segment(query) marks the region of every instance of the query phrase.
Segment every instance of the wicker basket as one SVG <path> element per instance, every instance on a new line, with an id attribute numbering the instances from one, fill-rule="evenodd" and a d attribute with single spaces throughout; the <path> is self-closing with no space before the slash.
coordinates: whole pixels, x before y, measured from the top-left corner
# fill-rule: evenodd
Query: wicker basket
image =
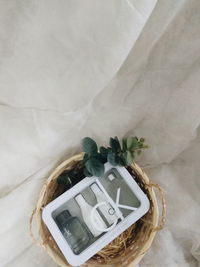
<path id="1" fill-rule="evenodd" d="M 81 266 L 90 267 L 104 266 L 109 267 L 113 266 L 122 267 L 131 267 L 138 264 L 151 245 L 157 231 L 163 228 L 165 220 L 166 212 L 165 198 L 164 197 L 163 192 L 159 185 L 151 183 L 147 176 L 137 164 L 133 163 L 128 169 L 128 171 L 136 176 L 136 181 L 147 195 L 150 201 L 150 208 L 147 214 L 129 228 L 101 251 Z M 57 184 L 56 179 L 64 170 L 71 169 L 76 165 L 78 161 L 82 160 L 83 154 L 78 154 L 65 161 L 56 168 L 45 183 L 40 193 L 37 205 L 32 214 L 30 220 L 30 233 L 33 239 L 35 240 L 32 233 L 32 223 L 33 217 L 35 214 L 38 228 L 39 240 L 38 242 L 48 253 L 59 266 L 66 267 L 70 266 L 62 254 L 42 220 L 42 209 L 50 202 L 62 193 Z M 158 189 L 161 195 L 162 213 L 159 223 L 159 216 L 157 200 L 154 192 L 153 187 Z"/>

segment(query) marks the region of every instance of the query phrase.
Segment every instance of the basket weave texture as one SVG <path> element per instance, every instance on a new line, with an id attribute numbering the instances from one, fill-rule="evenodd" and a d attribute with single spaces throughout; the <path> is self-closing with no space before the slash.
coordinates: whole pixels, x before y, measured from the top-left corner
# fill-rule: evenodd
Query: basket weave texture
<path id="1" fill-rule="evenodd" d="M 151 183 L 147 176 L 137 164 L 134 163 L 126 169 L 136 177 L 136 181 L 149 198 L 150 202 L 150 209 L 144 216 L 99 252 L 84 264 L 80 266 L 89 267 L 105 266 L 108 267 L 114 266 L 121 267 L 132 267 L 139 263 L 142 258 L 150 247 L 157 231 L 163 228 L 166 214 L 166 206 L 163 192 L 159 185 Z M 34 210 L 30 219 L 30 231 L 32 238 L 36 241 L 32 233 L 32 223 L 33 217 L 35 214 L 37 223 L 39 239 L 39 245 L 45 248 L 47 252 L 60 267 L 67 267 L 71 266 L 66 260 L 42 220 L 42 210 L 47 204 L 64 192 L 57 183 L 56 179 L 63 171 L 71 169 L 83 158 L 83 154 L 78 154 L 65 161 L 56 168 L 46 181 L 42 188 L 36 207 Z M 157 188 L 161 195 L 162 216 L 159 223 L 159 216 L 157 199 L 153 188 Z"/>

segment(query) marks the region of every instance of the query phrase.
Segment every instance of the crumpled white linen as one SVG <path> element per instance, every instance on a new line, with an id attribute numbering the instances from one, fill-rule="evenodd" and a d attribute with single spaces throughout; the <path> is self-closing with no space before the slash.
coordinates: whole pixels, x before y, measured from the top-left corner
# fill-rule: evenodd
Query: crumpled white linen
<path id="1" fill-rule="evenodd" d="M 200 87 L 200 64 L 199 60 L 200 48 L 200 4 L 199 0 L 159 1 L 154 0 L 100 1 L 96 0 L 76 1 L 22 1 L 0 1 L 0 124 L 1 128 L 0 149 L 0 168 L 1 172 L 0 187 L 0 267 L 52 267 L 57 266 L 43 250 L 33 245 L 28 233 L 28 221 L 30 214 L 36 203 L 41 186 L 53 168 L 64 159 L 79 151 L 81 138 L 88 136 L 95 138 L 99 144 L 106 144 L 110 136 L 137 135 L 145 137 L 151 148 L 136 160 L 145 170 L 152 180 L 159 183 L 165 189 L 168 209 L 166 228 L 158 233 L 151 248 L 139 265 L 143 267 L 176 267 L 199 266 L 200 220 L 199 210 L 200 198 L 199 162 L 200 140 Z"/>

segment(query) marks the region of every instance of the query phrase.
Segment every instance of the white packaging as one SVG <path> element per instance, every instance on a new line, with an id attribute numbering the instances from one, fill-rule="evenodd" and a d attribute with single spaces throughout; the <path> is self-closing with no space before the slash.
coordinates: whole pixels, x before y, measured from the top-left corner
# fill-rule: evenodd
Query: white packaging
<path id="1" fill-rule="evenodd" d="M 77 184 L 50 203 L 43 209 L 42 218 L 64 256 L 69 263 L 74 266 L 79 266 L 85 262 L 109 243 L 144 215 L 149 209 L 150 204 L 148 199 L 125 167 L 114 167 L 107 162 L 105 165 L 105 174 L 102 178 L 94 177 L 86 177 Z M 75 254 L 68 243 L 70 239 L 66 239 L 61 230 L 61 226 L 56 223 L 57 216 L 66 210 L 86 229 L 91 232 L 88 239 L 87 244 L 81 252 Z M 81 194 L 85 199 L 89 208 L 85 211 L 81 211 L 80 207 L 75 198 Z M 90 187 L 95 183 L 105 196 L 100 198 L 106 201 L 96 202 L 98 198 L 94 193 Z M 110 215 L 114 215 L 114 218 L 112 225 L 110 216 L 106 221 L 106 208 L 108 207 Z M 69 232 L 72 236 L 73 231 Z M 101 219 L 97 221 L 100 215 Z M 95 232 L 93 228 L 97 230 Z"/>

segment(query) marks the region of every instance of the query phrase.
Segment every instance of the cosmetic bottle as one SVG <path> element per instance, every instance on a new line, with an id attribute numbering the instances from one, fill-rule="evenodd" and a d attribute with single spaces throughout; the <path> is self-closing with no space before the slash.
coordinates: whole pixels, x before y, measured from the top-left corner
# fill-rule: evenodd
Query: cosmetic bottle
<path id="1" fill-rule="evenodd" d="M 60 230 L 67 241 L 72 250 L 75 254 L 78 254 L 85 249 L 90 239 L 90 234 L 87 229 L 85 225 L 82 223 L 80 221 L 77 217 L 72 217 L 69 211 L 67 210 L 63 210 L 55 219 L 57 224 Z"/>
<path id="2" fill-rule="evenodd" d="M 99 203 L 103 202 L 104 204 L 98 207 L 98 208 L 101 212 L 107 221 L 109 225 L 113 224 L 118 218 L 118 217 L 114 209 L 109 202 L 106 196 L 105 195 L 96 183 L 93 183 L 90 187 L 94 194 L 97 200 L 97 203 Z"/>
<path id="3" fill-rule="evenodd" d="M 95 228 L 91 220 L 91 216 L 92 206 L 86 202 L 85 198 L 80 194 L 78 194 L 75 198 L 81 210 L 82 216 L 85 223 L 90 231 L 93 235 L 95 237 L 99 236 L 103 231 L 98 230 L 101 229 L 106 229 L 107 227 L 104 221 L 97 210 L 94 210 L 93 214 L 93 218 L 95 223 L 95 225 L 97 225 L 99 229 Z"/>

